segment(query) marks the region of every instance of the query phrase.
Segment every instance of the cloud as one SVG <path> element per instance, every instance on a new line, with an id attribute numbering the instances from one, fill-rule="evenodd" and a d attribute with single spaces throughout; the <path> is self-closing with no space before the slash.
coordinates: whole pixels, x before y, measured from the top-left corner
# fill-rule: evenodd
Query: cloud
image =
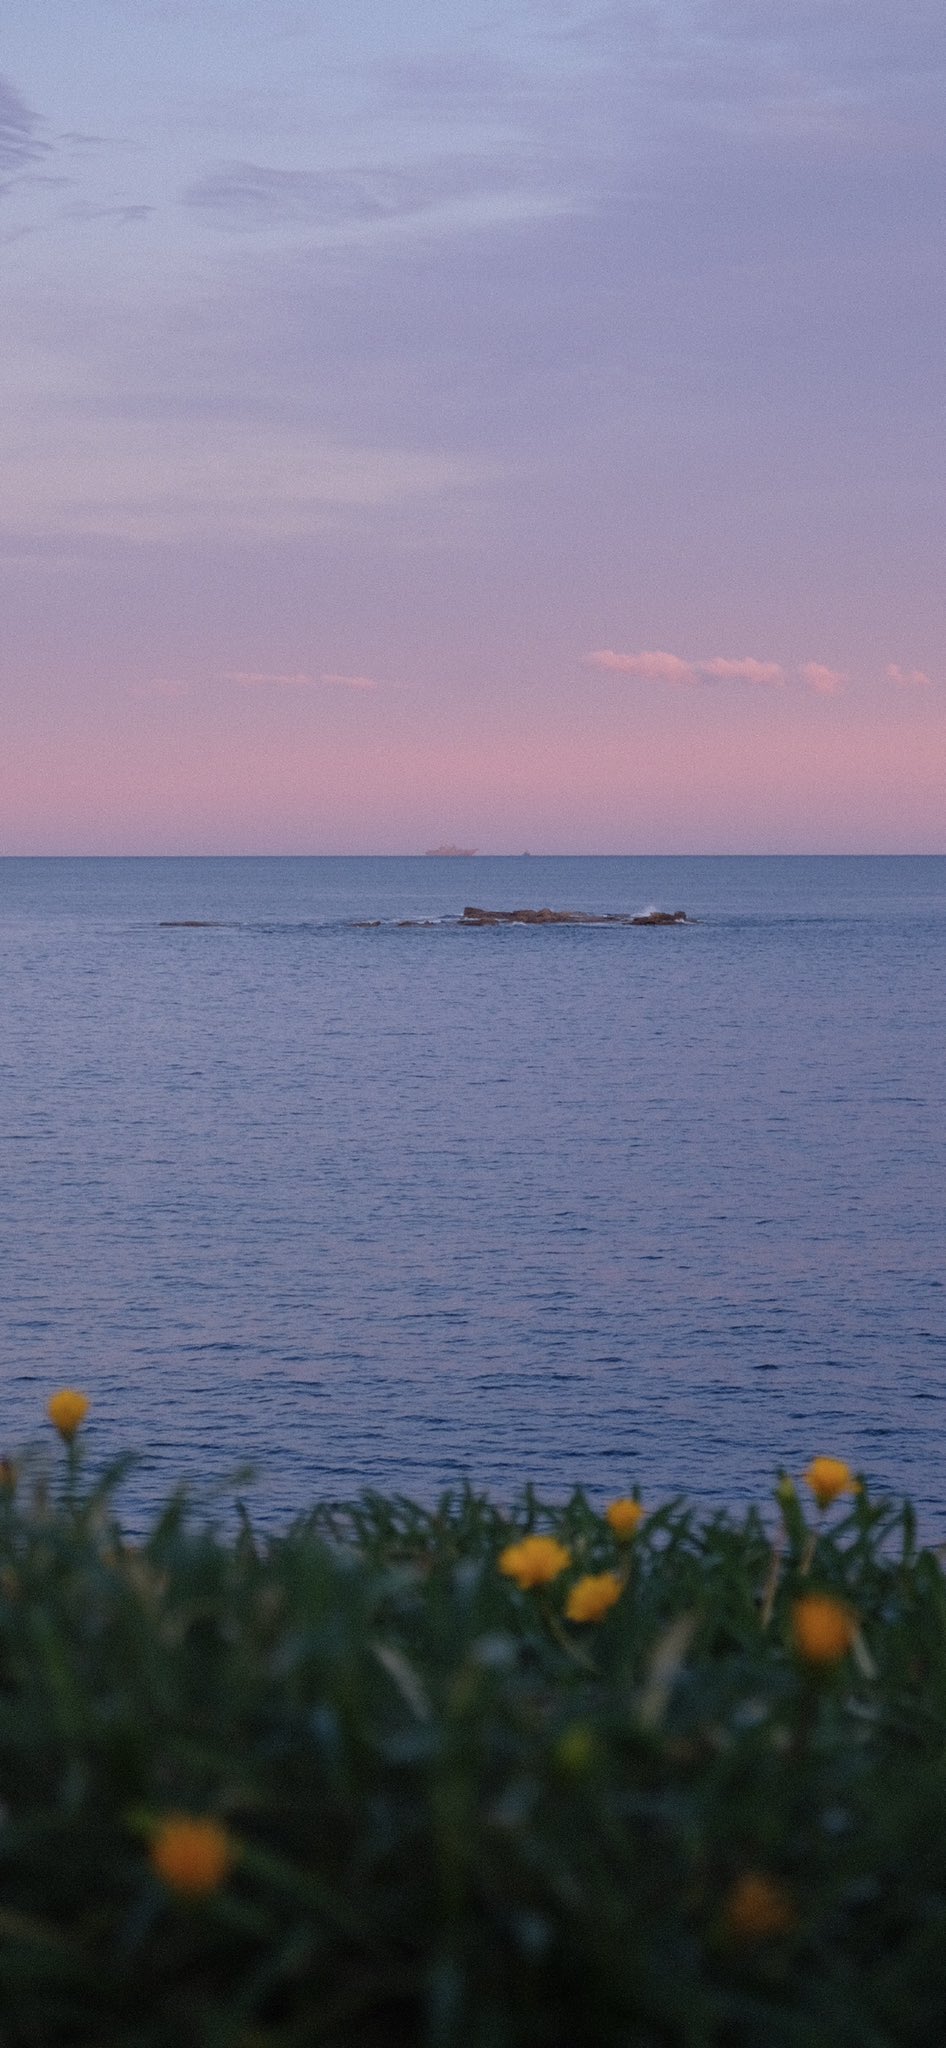
<path id="1" fill-rule="evenodd" d="M 887 667 L 885 672 L 888 680 L 904 688 L 918 687 L 923 688 L 930 687 L 932 680 L 928 673 L 920 669 L 905 669 L 896 664 L 892 664 Z"/>
<path id="2" fill-rule="evenodd" d="M 9 81 L 0 75 L 0 170 L 14 170 L 46 153 L 48 145 L 38 139 L 39 120 Z"/>
<path id="3" fill-rule="evenodd" d="M 665 651 L 644 651 L 634 654 L 622 654 L 609 649 L 602 649 L 583 656 L 584 663 L 609 672 L 637 677 L 645 680 L 694 684 L 703 679 L 744 682 L 762 685 L 780 685 L 786 681 L 786 671 L 782 665 L 749 657 L 734 659 L 719 657 L 689 661 Z M 808 688 L 820 695 L 836 695 L 850 679 L 848 673 L 811 660 L 798 666 L 797 674 Z M 922 669 L 906 669 L 892 663 L 885 671 L 887 679 L 903 688 L 931 687 L 931 677 Z"/>
<path id="4" fill-rule="evenodd" d="M 279 672 L 254 672 L 232 671 L 227 673 L 226 680 L 248 688 L 271 688 L 310 689 L 322 686 L 339 687 L 360 692 L 374 691 L 378 686 L 374 679 L 363 675 L 348 675 L 335 672 L 323 672 L 317 676 L 304 672 L 287 673 Z"/>
<path id="5" fill-rule="evenodd" d="M 695 684 L 734 681 L 752 685 L 777 686 L 784 684 L 788 673 L 782 664 L 750 657 L 734 658 L 720 657 L 686 659 L 664 650 L 623 654 L 607 648 L 589 653 L 582 658 L 584 663 L 612 673 L 672 684 Z M 836 695 L 849 679 L 847 673 L 816 662 L 798 665 L 796 674 L 808 688 L 821 695 Z M 891 666 L 886 672 L 890 679 L 905 686 L 928 683 L 929 679 L 922 671 L 904 671 Z"/>
<path id="6" fill-rule="evenodd" d="M 120 541 L 180 543 L 224 534 L 229 540 L 304 537 L 324 531 L 341 517 L 382 517 L 415 501 L 470 489 L 490 480 L 490 469 L 476 459 L 388 444 L 353 446 L 330 442 L 303 421 L 234 419 L 218 401 L 217 415 L 200 417 L 199 406 L 167 421 L 111 413 L 74 414 L 67 437 L 54 407 L 38 413 L 29 438 L 11 446 L 0 472 L 0 519 L 8 537 L 48 536 L 56 529 L 70 544 L 79 534 L 110 535 Z"/>
<path id="7" fill-rule="evenodd" d="M 697 681 L 697 672 L 694 665 L 668 652 L 657 650 L 645 650 L 635 654 L 621 654 L 609 649 L 602 649 L 590 653 L 583 657 L 584 664 L 609 672 L 634 676 L 647 680 L 660 681 L 676 684 L 691 684 Z"/>
<path id="8" fill-rule="evenodd" d="M 242 161 L 221 163 L 187 186 L 182 198 L 187 206 L 216 216 L 228 226 L 252 230 L 300 223 L 310 226 L 334 227 L 399 219 L 483 194 L 506 191 L 517 182 L 522 167 L 512 158 L 495 152 L 433 157 L 421 164 L 367 166 L 341 172 L 289 169 Z"/>
<path id="9" fill-rule="evenodd" d="M 806 685 L 815 692 L 822 695 L 833 695 L 839 692 L 848 679 L 846 673 L 815 662 L 808 662 L 800 666 L 799 673 Z"/>
<path id="10" fill-rule="evenodd" d="M 769 685 L 783 683 L 784 671 L 780 664 L 760 661 L 749 657 L 735 660 L 717 657 L 711 660 L 698 662 L 697 666 L 702 674 L 720 680 L 742 680 L 750 683 Z"/>
<path id="11" fill-rule="evenodd" d="M 769 685 L 783 683 L 785 673 L 781 665 L 748 657 L 737 659 L 718 657 L 690 661 L 663 650 L 646 650 L 633 654 L 621 654 L 609 649 L 602 649 L 583 656 L 584 663 L 610 672 L 634 676 L 645 680 L 694 685 L 705 679 L 725 681 L 730 680 Z"/>
<path id="12" fill-rule="evenodd" d="M 122 224 L 136 223 L 148 219 L 156 209 L 147 203 L 138 203 L 99 205 L 86 201 L 78 201 L 64 209 L 65 217 L 76 221 L 89 222 L 113 218 Z"/>
<path id="13" fill-rule="evenodd" d="M 227 217 L 232 224 L 254 228 L 300 221 L 333 225 L 346 221 L 376 219 L 383 210 L 377 198 L 369 194 L 355 177 L 325 173 L 280 169 L 247 162 L 223 163 L 191 184 L 183 195 L 186 206 Z"/>

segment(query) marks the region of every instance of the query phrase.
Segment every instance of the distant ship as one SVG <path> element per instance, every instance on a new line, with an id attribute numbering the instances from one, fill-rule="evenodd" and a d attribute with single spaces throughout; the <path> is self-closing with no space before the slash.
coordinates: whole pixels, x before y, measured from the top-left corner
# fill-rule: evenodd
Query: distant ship
<path id="1" fill-rule="evenodd" d="M 462 858 L 475 857 L 477 849 L 448 844 L 444 844 L 426 850 L 425 857 L 441 857 Z"/>

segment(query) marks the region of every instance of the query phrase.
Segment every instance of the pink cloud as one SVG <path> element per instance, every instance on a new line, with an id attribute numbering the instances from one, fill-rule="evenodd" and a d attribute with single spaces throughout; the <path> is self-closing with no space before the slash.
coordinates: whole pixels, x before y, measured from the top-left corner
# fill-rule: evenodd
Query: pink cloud
<path id="1" fill-rule="evenodd" d="M 690 661 L 664 650 L 646 650 L 632 654 L 623 654 L 605 648 L 584 656 L 584 662 L 606 671 L 674 684 L 697 684 L 701 678 L 743 681 L 755 684 L 778 684 L 785 679 L 781 665 L 749 658 L 731 659 L 720 657 Z"/>
<path id="2" fill-rule="evenodd" d="M 931 677 L 924 671 L 920 669 L 904 669 L 898 665 L 890 664 L 885 671 L 887 679 L 904 688 L 920 687 L 925 688 L 931 686 Z"/>
<path id="3" fill-rule="evenodd" d="M 739 680 L 755 684 L 781 684 L 784 680 L 784 671 L 779 664 L 761 661 L 748 657 L 736 660 L 717 657 L 697 664 L 702 674 L 721 680 Z"/>
<path id="4" fill-rule="evenodd" d="M 827 695 L 837 694 L 848 679 L 846 673 L 815 662 L 809 662 L 800 666 L 799 673 L 806 685 L 818 694 Z"/>
<path id="5" fill-rule="evenodd" d="M 624 655 L 611 649 L 600 649 L 583 656 L 584 663 L 612 673 L 636 677 L 650 681 L 692 685 L 711 681 L 744 683 L 754 686 L 780 686 L 786 682 L 788 673 L 782 664 L 750 657 L 730 658 L 721 656 L 689 660 L 664 650 L 645 650 Z M 821 663 L 811 661 L 800 665 L 795 673 L 808 688 L 820 695 L 836 695 L 849 679 L 847 673 Z M 890 666 L 887 671 L 889 679 L 905 685 L 923 684 L 929 681 L 922 671 L 905 671 Z"/>
<path id="6" fill-rule="evenodd" d="M 666 651 L 645 650 L 635 654 L 624 655 L 609 649 L 594 651 L 583 657 L 585 664 L 610 672 L 635 676 L 643 679 L 678 684 L 694 684 L 698 679 L 694 665 Z"/>

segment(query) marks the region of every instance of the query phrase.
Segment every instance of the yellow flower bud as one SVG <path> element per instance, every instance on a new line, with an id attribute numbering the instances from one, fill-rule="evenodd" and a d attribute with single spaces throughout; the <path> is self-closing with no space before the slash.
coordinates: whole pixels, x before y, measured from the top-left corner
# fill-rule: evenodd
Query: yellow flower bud
<path id="1" fill-rule="evenodd" d="M 814 1495 L 820 1509 L 824 1509 L 842 1494 L 857 1491 L 857 1483 L 851 1467 L 843 1460 L 826 1456 L 819 1456 L 812 1461 L 805 1475 L 806 1481 Z"/>
<path id="2" fill-rule="evenodd" d="M 827 1666 L 837 1663 L 850 1651 L 857 1634 L 857 1621 L 848 1605 L 832 1595 L 812 1593 L 795 1601 L 792 1610 L 792 1641 L 797 1654 L 808 1664 Z"/>
<path id="3" fill-rule="evenodd" d="M 65 1442 L 71 1442 L 86 1416 L 90 1405 L 88 1397 L 73 1389 L 62 1389 L 51 1396 L 47 1404 L 47 1416 Z"/>
<path id="4" fill-rule="evenodd" d="M 633 1538 L 645 1516 L 645 1509 L 639 1501 L 631 1498 L 621 1498 L 612 1502 L 605 1511 L 605 1518 L 619 1541 L 628 1541 Z"/>
<path id="5" fill-rule="evenodd" d="M 523 1591 L 550 1584 L 571 1562 L 570 1551 L 550 1536 L 530 1535 L 505 1548 L 499 1557 L 498 1568 L 502 1574 L 514 1580 Z"/>
<path id="6" fill-rule="evenodd" d="M 153 1869 L 169 1889 L 189 1898 L 203 1897 L 219 1889 L 231 1869 L 235 1855 L 234 1845 L 226 1829 L 215 1820 L 170 1815 L 159 1826 L 150 1845 L 150 1860 Z"/>
<path id="7" fill-rule="evenodd" d="M 565 1607 L 566 1617 L 573 1622 L 584 1623 L 601 1621 L 619 1599 L 623 1590 L 623 1583 L 616 1573 L 607 1571 L 602 1573 L 582 1576 L 569 1591 Z"/>

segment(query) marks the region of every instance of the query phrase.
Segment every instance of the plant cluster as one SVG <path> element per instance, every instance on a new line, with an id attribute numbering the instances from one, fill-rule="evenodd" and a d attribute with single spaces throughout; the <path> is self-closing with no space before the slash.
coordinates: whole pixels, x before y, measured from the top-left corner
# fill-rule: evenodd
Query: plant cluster
<path id="1" fill-rule="evenodd" d="M 85 1399 L 66 1389 L 49 1403 L 62 1461 L 0 1468 L 0 2044 L 6 2048 L 598 2048 L 932 2048 L 946 2037 L 946 1585 L 937 1555 L 917 1545 L 912 1509 L 873 1499 L 839 1459 L 816 1458 L 800 1490 L 782 1480 L 773 1512 L 702 1517 L 681 1500 L 647 1512 L 635 1497 L 599 1513 L 581 1492 L 555 1507 L 527 1492 L 511 1511 L 467 1489 L 430 1507 L 368 1494 L 352 1507 L 318 1506 L 280 1534 L 260 1534 L 243 1511 L 222 1531 L 198 1520 L 179 1493 L 132 1543 L 114 1505 L 120 1468 L 90 1478 L 81 1453 Z"/>

